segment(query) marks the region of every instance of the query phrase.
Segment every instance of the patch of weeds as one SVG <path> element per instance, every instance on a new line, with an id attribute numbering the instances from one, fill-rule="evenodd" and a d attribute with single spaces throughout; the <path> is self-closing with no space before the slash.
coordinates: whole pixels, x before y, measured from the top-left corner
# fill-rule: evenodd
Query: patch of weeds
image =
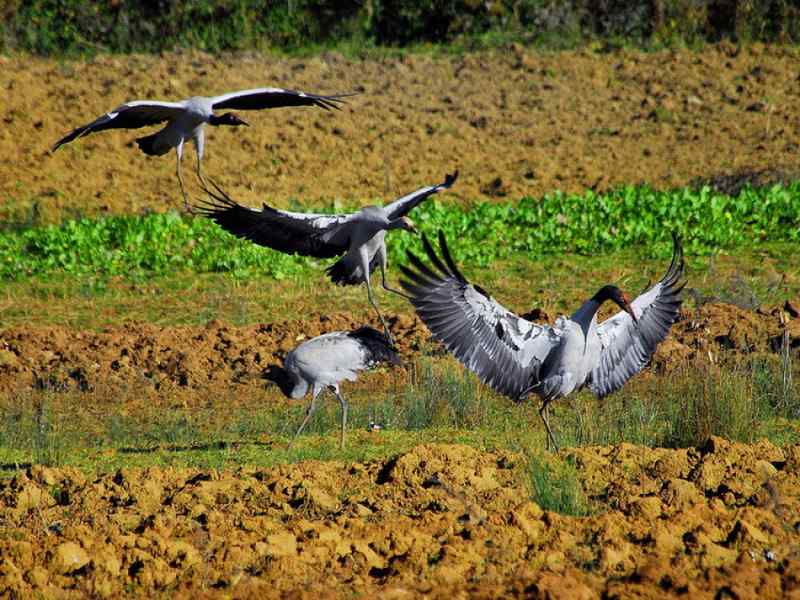
<path id="1" fill-rule="evenodd" d="M 438 425 L 460 429 L 473 429 L 488 424 L 490 418 L 491 408 L 487 400 L 489 393 L 475 378 L 459 366 L 449 365 L 443 369 L 435 367 L 431 360 L 424 360 L 403 397 L 405 428 L 411 430 L 423 429 Z"/>
<path id="2" fill-rule="evenodd" d="M 694 373 L 688 375 L 684 368 L 663 379 L 669 428 L 663 445 L 675 447 L 699 446 L 712 435 L 743 442 L 751 442 L 759 436 L 773 437 L 770 423 L 776 419 L 798 414 L 800 407 L 797 390 L 792 382 L 787 385 L 786 370 L 793 371 L 793 366 L 773 357 L 756 357 L 734 364 L 695 367 Z"/>
<path id="3" fill-rule="evenodd" d="M 576 467 L 571 462 L 553 457 L 545 458 L 536 454 L 528 454 L 526 458 L 526 470 L 531 497 L 542 509 L 551 511 L 570 516 L 584 516 L 590 513 L 588 502 L 582 487 Z"/>
<path id="4" fill-rule="evenodd" d="M 57 466 L 63 463 L 66 451 L 62 428 L 62 422 L 57 412 L 51 408 L 51 393 L 43 393 L 34 401 L 32 415 L 32 438 L 33 462 L 48 466 Z"/>

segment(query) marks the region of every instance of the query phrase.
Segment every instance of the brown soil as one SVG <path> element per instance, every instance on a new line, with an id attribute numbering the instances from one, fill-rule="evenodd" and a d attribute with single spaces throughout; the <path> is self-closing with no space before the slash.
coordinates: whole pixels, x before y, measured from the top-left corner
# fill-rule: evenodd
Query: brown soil
<path id="1" fill-rule="evenodd" d="M 243 392 L 249 387 L 261 388 L 266 384 L 261 374 L 268 365 L 278 363 L 286 353 L 303 339 L 331 331 L 357 328 L 362 322 L 348 313 L 311 316 L 307 320 L 236 327 L 212 320 L 205 327 L 177 326 L 165 327 L 143 323 L 132 323 L 98 332 L 76 330 L 58 326 L 18 327 L 0 330 L 0 392 L 8 393 L 25 389 L 46 387 L 57 391 L 76 390 L 81 391 L 125 389 L 137 389 L 137 395 L 157 397 L 166 390 L 179 393 L 182 388 L 192 397 L 197 389 L 216 390 L 228 389 L 233 385 Z M 674 326 L 670 338 L 660 346 L 654 360 L 655 371 L 667 370 L 687 360 L 712 358 L 719 353 L 775 352 L 781 347 L 784 330 L 788 335 L 790 347 L 800 354 L 800 319 L 781 309 L 749 311 L 730 304 L 716 303 L 684 311 L 681 321 Z M 407 359 L 412 359 L 429 339 L 429 332 L 415 316 L 399 315 L 390 322 L 401 353 Z"/>
<path id="2" fill-rule="evenodd" d="M 581 191 L 644 181 L 659 187 L 682 186 L 696 179 L 747 168 L 786 167 L 790 173 L 795 162 L 800 105 L 796 50 L 757 46 L 739 49 L 723 44 L 697 53 L 688 51 L 542 54 L 516 47 L 490 53 L 440 58 L 418 55 L 395 59 L 350 60 L 333 53 L 303 60 L 246 54 L 217 58 L 194 52 L 161 56 L 99 57 L 86 62 L 64 62 L 27 57 L 0 57 L 0 88 L 4 93 L 0 139 L 0 189 L 6 217 L 29 218 L 34 204 L 41 218 L 52 220 L 79 213 L 123 213 L 180 206 L 173 156 L 152 158 L 142 155 L 131 142 L 138 132 L 104 132 L 48 154 L 48 147 L 66 132 L 127 100 L 144 97 L 172 99 L 272 84 L 321 92 L 360 91 L 340 113 L 306 109 L 288 109 L 246 114 L 253 127 L 236 131 L 221 127 L 208 133 L 206 172 L 246 203 L 352 199 L 359 201 L 396 195 L 438 180 L 457 167 L 463 174 L 451 194 L 460 199 L 538 195 L 554 190 Z M 194 193 L 193 157 L 184 165 Z"/>
<path id="3" fill-rule="evenodd" d="M 172 469 L 124 470 L 91 478 L 75 470 L 34 467 L 0 483 L 0 595 L 15 597 L 117 597 L 126 594 L 141 597 L 350 597 L 363 594 L 388 598 L 432 597 L 629 598 L 796 598 L 800 589 L 800 445 L 778 449 L 765 441 L 748 447 L 713 437 L 703 448 L 682 450 L 646 449 L 626 445 L 568 451 L 577 465 L 584 489 L 594 503 L 594 516 L 577 518 L 547 512 L 531 501 L 521 480 L 522 460 L 515 454 L 484 452 L 458 445 L 424 445 L 389 460 L 354 464 L 309 462 L 266 469 L 244 468 L 231 472 Z"/>

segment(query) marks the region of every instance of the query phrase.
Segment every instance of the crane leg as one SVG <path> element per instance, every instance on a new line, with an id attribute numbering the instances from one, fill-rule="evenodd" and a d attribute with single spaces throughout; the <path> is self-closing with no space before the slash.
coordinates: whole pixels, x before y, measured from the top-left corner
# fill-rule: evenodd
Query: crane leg
<path id="1" fill-rule="evenodd" d="M 373 293 L 370 280 L 369 262 L 369 257 L 365 249 L 362 246 L 361 257 L 361 264 L 365 279 L 368 295 L 369 302 L 377 314 L 381 322 L 387 337 L 391 345 L 394 346 L 395 342 L 387 324 L 374 299 Z"/>
<path id="2" fill-rule="evenodd" d="M 344 449 L 345 441 L 345 435 L 348 413 L 348 403 L 341 394 L 338 387 L 332 387 L 331 389 L 338 399 L 340 403 L 342 412 L 341 423 L 340 449 Z"/>
<path id="3" fill-rule="evenodd" d="M 314 386 L 312 393 L 312 399 L 306 410 L 305 416 L 300 426 L 289 444 L 288 448 L 290 449 L 307 424 L 317 407 L 317 401 L 322 389 L 316 386 Z"/>
<path id="4" fill-rule="evenodd" d="M 394 289 L 390 287 L 387 283 L 386 279 L 385 266 L 381 260 L 380 265 L 382 284 L 383 288 L 388 291 L 401 296 L 408 300 L 411 300 L 411 296 L 399 290 Z"/>
<path id="5" fill-rule="evenodd" d="M 177 164 L 177 175 L 179 182 L 183 198 L 184 205 L 184 209 L 186 212 L 190 212 L 190 208 L 184 182 L 182 177 L 181 168 L 181 155 L 182 154 L 178 153 Z"/>
<path id="6" fill-rule="evenodd" d="M 201 158 L 198 153 L 197 158 L 196 167 L 197 175 L 204 189 L 205 190 L 210 189 L 202 173 L 201 162 Z"/>
<path id="7" fill-rule="evenodd" d="M 379 318 L 381 322 L 384 329 L 386 335 L 391 345 L 395 346 L 395 342 L 387 323 L 384 318 L 379 309 L 374 299 L 372 290 L 369 282 L 369 278 L 367 278 L 367 285 L 368 295 L 369 301 Z"/>
<path id="8" fill-rule="evenodd" d="M 548 406 L 549 402 L 545 401 L 539 411 L 539 414 L 545 426 L 547 434 L 547 444 L 546 446 L 547 450 L 551 450 L 551 445 L 553 450 L 557 453 L 559 449 L 549 423 Z"/>

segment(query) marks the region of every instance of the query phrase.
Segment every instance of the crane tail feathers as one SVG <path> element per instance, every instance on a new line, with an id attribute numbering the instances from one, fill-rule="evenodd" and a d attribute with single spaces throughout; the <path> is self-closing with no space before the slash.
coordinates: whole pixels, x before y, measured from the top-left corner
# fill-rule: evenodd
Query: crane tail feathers
<path id="1" fill-rule="evenodd" d="M 381 362 L 385 362 L 394 365 L 400 365 L 401 363 L 399 355 L 391 343 L 384 334 L 368 326 L 364 326 L 348 333 L 348 336 L 357 340 L 364 348 L 367 354 L 367 360 L 369 364 L 375 364 Z"/>
<path id="2" fill-rule="evenodd" d="M 158 133 L 138 138 L 135 140 L 140 150 L 148 155 L 155 156 L 161 156 L 169 152 L 170 148 L 168 146 L 162 147 L 157 147 L 155 143 Z"/>

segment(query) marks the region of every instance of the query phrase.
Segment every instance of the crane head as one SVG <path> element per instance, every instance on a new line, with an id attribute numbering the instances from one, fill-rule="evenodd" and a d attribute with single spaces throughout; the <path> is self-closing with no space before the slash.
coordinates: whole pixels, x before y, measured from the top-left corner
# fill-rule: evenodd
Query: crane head
<path id="1" fill-rule="evenodd" d="M 617 304 L 621 309 L 630 315 L 634 322 L 639 322 L 632 308 L 629 296 L 619 288 L 613 285 L 606 285 L 598 291 L 599 292 L 592 298 L 600 304 L 606 300 L 610 300 Z"/>
<path id="2" fill-rule="evenodd" d="M 413 221 L 409 218 L 404 216 L 398 219 L 399 224 L 399 228 L 409 231 L 413 233 L 417 233 L 416 227 Z"/>
<path id="3" fill-rule="evenodd" d="M 218 116 L 214 115 L 209 119 L 209 123 L 214 126 L 224 125 L 229 126 L 249 126 L 249 124 L 242 119 L 235 113 L 229 112 Z"/>

